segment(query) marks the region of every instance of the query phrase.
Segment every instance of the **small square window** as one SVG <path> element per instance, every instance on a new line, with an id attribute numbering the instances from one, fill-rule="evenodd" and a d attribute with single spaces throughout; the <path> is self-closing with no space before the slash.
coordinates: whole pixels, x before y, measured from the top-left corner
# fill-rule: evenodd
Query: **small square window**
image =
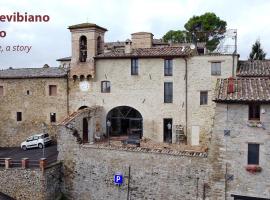
<path id="1" fill-rule="evenodd" d="M 208 103 L 208 91 L 201 91 L 200 94 L 200 105 L 207 105 Z"/>
<path id="2" fill-rule="evenodd" d="M 259 146 L 260 146 L 259 144 L 249 143 L 248 146 L 248 165 L 259 165 Z"/>
<path id="3" fill-rule="evenodd" d="M 165 59 L 164 62 L 164 76 L 172 76 L 173 74 L 173 60 L 171 59 Z"/>
<path id="4" fill-rule="evenodd" d="M 56 122 L 56 113 L 50 113 L 50 122 L 52 123 Z"/>
<path id="5" fill-rule="evenodd" d="M 26 92 L 27 95 L 30 95 L 30 91 L 28 89 Z"/>
<path id="6" fill-rule="evenodd" d="M 16 117 L 17 121 L 22 121 L 22 112 L 17 112 L 17 113 Z"/>
<path id="7" fill-rule="evenodd" d="M 211 62 L 211 75 L 221 75 L 221 62 Z"/>
<path id="8" fill-rule="evenodd" d="M 57 94 L 57 86 L 55 85 L 49 85 L 49 96 L 56 96 Z"/>
<path id="9" fill-rule="evenodd" d="M 102 81 L 101 84 L 101 92 L 104 93 L 110 93 L 110 87 L 111 89 L 110 85 L 111 87 L 110 82 L 110 81 Z"/>
<path id="10" fill-rule="evenodd" d="M 134 58 L 132 59 L 131 60 L 131 75 L 138 75 L 138 58 Z"/>
<path id="11" fill-rule="evenodd" d="M 2 86 L 0 86 L 0 96 L 4 96 L 4 87 Z"/>
<path id="12" fill-rule="evenodd" d="M 260 120 L 260 105 L 258 104 L 250 104 L 249 107 L 249 120 Z"/>

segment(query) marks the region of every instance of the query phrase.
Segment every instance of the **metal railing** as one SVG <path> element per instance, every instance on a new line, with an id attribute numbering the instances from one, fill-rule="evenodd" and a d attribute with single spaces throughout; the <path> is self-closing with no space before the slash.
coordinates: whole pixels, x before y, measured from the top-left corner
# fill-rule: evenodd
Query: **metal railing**
<path id="1" fill-rule="evenodd" d="M 22 158 L 21 160 L 17 159 L 5 158 L 0 158 L 0 168 L 10 169 L 11 168 L 21 168 L 25 169 L 30 168 L 39 168 L 43 171 L 45 167 L 54 163 L 56 163 L 57 159 L 57 155 L 53 155 L 46 158 L 41 158 L 38 160 L 31 160 L 27 158 Z"/>

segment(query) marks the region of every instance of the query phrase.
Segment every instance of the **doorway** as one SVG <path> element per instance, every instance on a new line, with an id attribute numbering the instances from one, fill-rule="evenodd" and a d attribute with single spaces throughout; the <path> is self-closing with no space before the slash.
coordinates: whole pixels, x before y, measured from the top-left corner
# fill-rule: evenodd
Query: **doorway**
<path id="1" fill-rule="evenodd" d="M 172 125 L 173 121 L 172 118 L 167 118 L 163 119 L 163 141 L 167 143 L 172 143 L 172 127 L 173 123 Z"/>
<path id="2" fill-rule="evenodd" d="M 141 138 L 142 137 L 143 127 L 143 120 L 142 116 L 139 111 L 131 107 L 127 106 L 118 106 L 120 107 L 116 107 L 109 111 L 107 115 L 106 122 L 110 121 L 111 123 L 111 127 L 107 127 L 107 128 L 110 132 L 110 136 L 118 136 L 135 135 Z"/>
<path id="3" fill-rule="evenodd" d="M 88 122 L 87 118 L 83 118 L 83 143 L 88 143 Z"/>

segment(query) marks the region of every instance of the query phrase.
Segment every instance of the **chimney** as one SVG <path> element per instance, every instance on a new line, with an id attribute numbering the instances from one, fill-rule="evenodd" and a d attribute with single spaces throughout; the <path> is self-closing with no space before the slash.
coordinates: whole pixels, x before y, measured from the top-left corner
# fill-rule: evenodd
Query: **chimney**
<path id="1" fill-rule="evenodd" d="M 48 64 L 44 64 L 43 68 L 49 68 L 49 65 Z"/>
<path id="2" fill-rule="evenodd" d="M 150 48 L 152 47 L 153 35 L 152 33 L 146 32 L 139 32 L 131 34 L 132 42 L 132 48 Z"/>
<path id="3" fill-rule="evenodd" d="M 128 39 L 125 41 L 125 52 L 126 54 L 130 54 L 132 50 L 131 47 L 132 41 Z"/>
<path id="4" fill-rule="evenodd" d="M 234 93 L 234 79 L 235 78 L 232 77 L 228 78 L 228 93 Z"/>

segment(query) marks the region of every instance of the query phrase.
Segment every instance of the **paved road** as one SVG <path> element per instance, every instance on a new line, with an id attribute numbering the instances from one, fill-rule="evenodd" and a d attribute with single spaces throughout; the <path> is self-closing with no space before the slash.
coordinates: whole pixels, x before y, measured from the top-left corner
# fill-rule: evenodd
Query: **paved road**
<path id="1" fill-rule="evenodd" d="M 11 158 L 14 160 L 20 160 L 23 158 L 29 158 L 29 160 L 38 160 L 41 158 L 43 158 L 43 149 L 33 148 L 34 149 L 29 149 L 25 151 L 18 147 L 10 147 L 6 148 L 0 148 L 0 158 Z M 57 151 L 57 146 L 55 145 L 50 145 L 44 149 L 44 153 L 45 157 L 50 161 L 48 162 L 56 161 L 57 159 L 58 152 Z"/>
<path id="2" fill-rule="evenodd" d="M 0 192 L 0 200 L 15 200 L 15 199 L 8 196 Z"/>

